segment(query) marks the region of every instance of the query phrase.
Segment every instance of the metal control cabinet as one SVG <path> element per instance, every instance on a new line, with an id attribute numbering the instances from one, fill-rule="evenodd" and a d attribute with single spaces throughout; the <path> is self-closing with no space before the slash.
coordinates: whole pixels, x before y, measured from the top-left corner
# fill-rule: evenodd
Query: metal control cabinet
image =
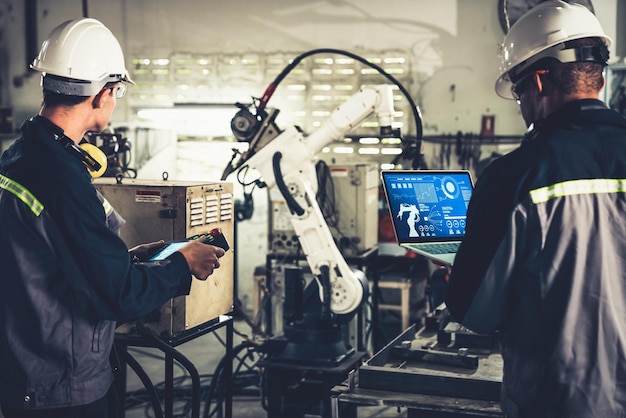
<path id="1" fill-rule="evenodd" d="M 338 222 L 337 227 L 331 230 L 335 236 L 335 240 L 345 239 L 349 240 L 349 245 L 344 245 L 346 255 L 358 255 L 376 246 L 378 242 L 378 202 L 379 172 L 378 163 L 359 162 L 329 165 L 330 171 L 334 186 L 338 215 Z"/>
<path id="2" fill-rule="evenodd" d="M 121 230 L 120 235 L 129 248 L 139 244 L 162 240 L 176 240 L 207 232 L 216 227 L 221 228 L 231 247 L 220 260 L 220 268 L 205 281 L 193 279 L 190 294 L 172 299 L 165 304 L 157 311 L 143 318 L 145 325 L 162 336 L 173 335 L 206 323 L 223 315 L 232 312 L 234 303 L 234 232 L 233 217 L 234 205 L 232 184 L 227 182 L 202 183 L 198 182 L 136 180 L 123 178 L 120 182 L 114 178 L 102 178 L 94 181 L 94 185 L 108 201 L 126 221 Z M 124 324 L 118 327 L 117 333 L 130 333 L 134 324 Z"/>

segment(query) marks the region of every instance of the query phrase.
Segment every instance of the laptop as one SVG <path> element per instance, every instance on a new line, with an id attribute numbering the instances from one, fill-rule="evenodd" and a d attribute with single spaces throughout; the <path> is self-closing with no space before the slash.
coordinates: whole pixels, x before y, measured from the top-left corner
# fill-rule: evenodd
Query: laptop
<path id="1" fill-rule="evenodd" d="M 397 242 L 400 246 L 425 256 L 438 264 L 452 266 L 458 248 L 465 233 L 467 209 L 473 190 L 473 183 L 469 171 L 461 170 L 382 170 L 381 174 L 382 182 Z"/>

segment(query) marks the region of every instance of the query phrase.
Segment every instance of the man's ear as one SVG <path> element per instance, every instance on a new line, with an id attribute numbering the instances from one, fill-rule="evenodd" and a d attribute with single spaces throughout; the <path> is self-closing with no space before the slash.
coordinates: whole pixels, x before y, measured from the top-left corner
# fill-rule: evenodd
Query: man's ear
<path id="1" fill-rule="evenodd" d="M 540 96 L 543 93 L 544 89 L 543 80 L 542 82 L 541 75 L 543 75 L 538 72 L 534 72 L 536 73 L 533 76 L 533 78 L 537 87 L 537 89 Z"/>
<path id="2" fill-rule="evenodd" d="M 543 96 L 551 94 L 551 93 L 555 87 L 551 82 L 543 82 L 548 79 L 548 70 L 537 70 L 533 76 L 533 79 L 537 88 L 538 94 L 539 96 Z"/>
<path id="3" fill-rule="evenodd" d="M 606 85 L 606 79 L 603 74 L 602 79 L 602 84 L 599 90 L 600 92 Z"/>
<path id="4" fill-rule="evenodd" d="M 103 106 L 105 100 L 108 100 L 111 92 L 112 91 L 108 88 L 102 88 L 98 93 L 93 99 L 92 102 L 92 108 L 97 109 L 95 108 L 99 108 Z"/>

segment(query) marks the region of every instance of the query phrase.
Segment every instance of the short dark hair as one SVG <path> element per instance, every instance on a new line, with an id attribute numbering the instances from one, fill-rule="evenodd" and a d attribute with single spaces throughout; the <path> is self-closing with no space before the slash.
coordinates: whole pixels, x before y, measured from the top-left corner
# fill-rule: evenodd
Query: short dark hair
<path id="1" fill-rule="evenodd" d="M 523 71 L 524 75 L 537 70 L 548 69 L 547 76 L 555 87 L 564 94 L 570 94 L 578 92 L 598 92 L 603 86 L 603 73 L 605 65 L 601 63 L 592 61 L 573 62 L 561 63 L 556 58 L 547 57 L 538 61 Z M 568 41 L 564 44 L 565 48 L 590 47 L 594 47 L 606 50 L 606 45 L 603 39 L 596 37 L 589 37 Z"/>
<path id="2" fill-rule="evenodd" d="M 551 80 L 563 93 L 568 94 L 578 91 L 599 91 L 603 86 L 603 73 L 605 65 L 597 62 L 586 61 L 584 62 L 575 62 L 562 64 L 557 62 L 553 67 L 549 69 Z M 582 46 L 601 47 L 606 48 L 604 41 L 599 38 L 584 38 L 567 42 L 565 47 L 578 47 Z"/>
<path id="3" fill-rule="evenodd" d="M 51 90 L 43 89 L 43 102 L 46 106 L 55 107 L 61 106 L 65 107 L 69 107 L 77 105 L 87 100 L 90 96 L 80 96 L 68 95 L 57 93 Z"/>

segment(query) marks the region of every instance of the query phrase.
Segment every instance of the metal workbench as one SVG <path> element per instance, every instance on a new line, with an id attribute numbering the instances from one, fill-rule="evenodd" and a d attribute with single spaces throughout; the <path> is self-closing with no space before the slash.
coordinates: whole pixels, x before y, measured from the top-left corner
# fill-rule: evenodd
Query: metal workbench
<path id="1" fill-rule="evenodd" d="M 409 418 L 505 417 L 499 406 L 499 400 L 502 377 L 502 361 L 496 336 L 483 336 L 472 333 L 457 323 L 446 320 L 441 322 L 437 321 L 417 330 L 415 325 L 411 326 L 351 374 L 347 380 L 331 390 L 331 406 L 334 418 L 354 418 L 358 416 L 357 407 L 376 406 L 387 406 L 407 409 Z"/>

